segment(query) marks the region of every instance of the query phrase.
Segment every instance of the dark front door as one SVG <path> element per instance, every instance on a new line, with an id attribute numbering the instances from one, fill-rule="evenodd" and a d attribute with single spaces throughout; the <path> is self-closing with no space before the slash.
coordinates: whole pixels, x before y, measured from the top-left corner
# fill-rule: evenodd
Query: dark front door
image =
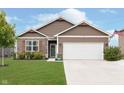
<path id="1" fill-rule="evenodd" d="M 50 56 L 51 58 L 55 58 L 56 52 L 56 44 L 50 44 Z"/>

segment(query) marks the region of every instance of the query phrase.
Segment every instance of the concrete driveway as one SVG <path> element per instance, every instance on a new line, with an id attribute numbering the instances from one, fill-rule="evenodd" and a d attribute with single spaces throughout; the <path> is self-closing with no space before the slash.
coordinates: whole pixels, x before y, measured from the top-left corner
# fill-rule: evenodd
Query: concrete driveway
<path id="1" fill-rule="evenodd" d="M 77 84 L 75 85 L 84 84 L 124 84 L 124 62 L 123 60 L 118 62 L 114 62 L 100 61 L 96 61 L 80 60 L 64 60 L 64 67 L 66 76 L 67 84 Z"/>

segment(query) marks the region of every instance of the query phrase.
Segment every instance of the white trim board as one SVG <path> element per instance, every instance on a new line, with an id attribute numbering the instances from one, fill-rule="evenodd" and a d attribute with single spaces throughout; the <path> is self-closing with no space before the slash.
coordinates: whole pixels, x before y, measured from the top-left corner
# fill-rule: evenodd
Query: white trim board
<path id="1" fill-rule="evenodd" d="M 43 39 L 47 37 L 45 37 L 19 37 L 19 39 Z"/>
<path id="2" fill-rule="evenodd" d="M 56 38 L 47 38 L 49 41 L 56 40 Z"/>
<path id="3" fill-rule="evenodd" d="M 82 24 L 83 23 L 85 23 L 94 28 L 98 30 L 103 33 L 104 33 L 109 36 L 110 36 L 110 34 L 106 32 L 105 32 L 102 30 L 98 28 L 93 25 L 92 26 L 89 22 L 85 21 L 84 21 L 80 22 L 80 23 L 73 26 L 59 33 L 53 36 L 55 36 L 55 37 L 63 33 L 67 32 L 67 31 L 72 29 Z"/>
<path id="4" fill-rule="evenodd" d="M 74 38 L 109 38 L 109 36 L 59 36 L 57 37 L 61 37 Z"/>
<path id="5" fill-rule="evenodd" d="M 38 31 L 34 30 L 36 32 L 46 37 L 48 37 L 48 36 Z"/>
<path id="6" fill-rule="evenodd" d="M 44 34 L 33 29 L 29 29 L 19 35 L 18 36 L 18 37 L 30 31 L 31 30 L 35 32 L 44 36 L 46 37 L 48 36 Z"/>

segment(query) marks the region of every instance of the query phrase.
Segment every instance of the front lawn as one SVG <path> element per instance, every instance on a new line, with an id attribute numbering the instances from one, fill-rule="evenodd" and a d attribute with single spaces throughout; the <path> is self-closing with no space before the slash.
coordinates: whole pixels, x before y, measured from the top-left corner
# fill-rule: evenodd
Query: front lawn
<path id="1" fill-rule="evenodd" d="M 64 72 L 63 63 L 61 62 L 49 62 L 38 60 L 15 60 L 9 58 L 5 59 L 5 63 L 9 65 L 6 67 L 0 67 L 0 84 L 7 84 L 12 85 L 10 84 L 16 85 L 14 84 L 21 85 L 61 85 L 66 84 L 65 76 Z M 0 58 L 0 62 L 1 64 L 1 60 Z"/>

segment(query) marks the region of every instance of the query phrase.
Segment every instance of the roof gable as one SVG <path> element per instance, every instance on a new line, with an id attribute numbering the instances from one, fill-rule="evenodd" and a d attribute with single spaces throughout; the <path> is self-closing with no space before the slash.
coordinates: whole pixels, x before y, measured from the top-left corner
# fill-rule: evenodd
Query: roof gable
<path id="1" fill-rule="evenodd" d="M 100 29 L 97 28 L 89 23 L 85 21 L 82 21 L 82 22 L 67 29 L 53 36 L 58 36 L 64 34 L 66 32 L 70 31 L 75 28 L 79 26 L 89 26 L 94 29 L 95 29 L 99 32 L 105 35 L 109 36 L 111 34 L 109 34 L 105 32 Z"/>
<path id="2" fill-rule="evenodd" d="M 46 37 L 46 35 L 44 35 L 44 34 L 32 29 L 31 29 L 29 30 L 28 30 L 18 36 L 19 37 Z"/>
<path id="3" fill-rule="evenodd" d="M 75 25 L 62 18 L 59 18 L 55 20 L 44 26 L 37 29 L 36 30 L 48 36 L 49 37 L 54 37 L 55 34 L 62 32 L 62 31 L 71 27 Z"/>

